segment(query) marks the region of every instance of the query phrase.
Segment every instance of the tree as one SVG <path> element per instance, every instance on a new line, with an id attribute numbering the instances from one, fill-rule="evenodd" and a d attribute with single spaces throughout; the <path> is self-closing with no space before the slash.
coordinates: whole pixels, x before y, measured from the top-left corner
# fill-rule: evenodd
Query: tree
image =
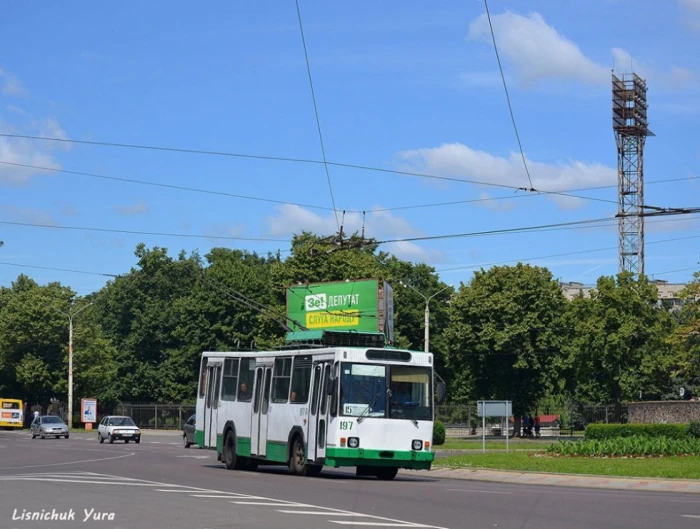
<path id="1" fill-rule="evenodd" d="M 566 346 L 566 362 L 570 367 L 569 376 L 570 388 L 578 399 L 596 403 L 613 401 L 615 405 L 615 419 L 620 421 L 622 401 L 636 398 L 641 390 L 643 395 L 659 397 L 668 387 L 671 362 L 670 350 L 665 340 L 674 325 L 668 312 L 657 306 L 657 288 L 642 275 L 637 281 L 630 272 L 623 272 L 614 277 L 600 277 L 589 298 L 580 297 L 572 302 L 565 321 L 572 332 Z"/>
<path id="2" fill-rule="evenodd" d="M 673 397 L 678 398 L 679 394 L 678 390 L 681 386 L 697 395 L 700 388 L 700 272 L 696 272 L 693 279 L 681 293 L 682 307 L 678 316 L 678 326 L 673 334 L 669 336 L 668 344 L 673 348 L 675 360 L 674 371 L 674 386 Z"/>
<path id="3" fill-rule="evenodd" d="M 54 389 L 47 386 L 48 382 L 43 378 L 45 374 L 52 383 L 68 373 L 63 370 L 62 363 L 68 338 L 68 321 L 54 308 L 69 304 L 76 296 L 72 290 L 57 283 L 40 286 L 26 276 L 20 275 L 10 288 L 0 288 L 0 381 L 3 391 L 11 395 L 20 395 L 28 401 L 37 401 L 46 405 Z M 37 374 L 37 380 L 32 380 L 33 369 Z"/>
<path id="4" fill-rule="evenodd" d="M 494 267 L 489 270 L 476 272 L 469 285 L 461 285 L 450 305 L 450 325 L 446 332 L 448 343 L 447 368 L 453 372 L 452 392 L 455 400 L 484 399 L 511 400 L 518 430 L 520 416 L 529 412 L 553 382 L 550 370 L 554 359 L 561 352 L 562 336 L 559 327 L 566 300 L 558 284 L 547 269 L 528 265 L 519 264 L 515 266 Z"/>

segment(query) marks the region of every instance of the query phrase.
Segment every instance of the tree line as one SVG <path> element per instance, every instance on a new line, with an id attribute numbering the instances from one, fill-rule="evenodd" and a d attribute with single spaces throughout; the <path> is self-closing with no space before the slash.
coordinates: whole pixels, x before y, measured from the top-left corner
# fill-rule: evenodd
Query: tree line
<path id="1" fill-rule="evenodd" d="M 109 281 L 101 290 L 82 297 L 60 282 L 41 285 L 22 274 L 8 287 L 0 287 L 0 395 L 45 405 L 53 398 L 67 400 L 68 344 L 68 313 L 89 305 L 74 318 L 74 398 L 96 397 L 104 410 L 120 402 L 192 402 L 195 397 L 201 351 L 272 348 L 284 344 L 285 330 L 274 315 L 286 313 L 286 289 L 290 284 L 370 278 L 386 279 L 395 289 L 395 343 L 400 347 L 423 350 L 425 297 L 443 290 L 430 301 L 430 345 L 439 375 L 448 382 L 447 402 L 463 403 L 479 399 L 510 399 L 517 415 L 526 414 L 544 398 L 567 397 L 585 403 L 615 403 L 617 412 L 624 401 L 678 399 L 680 386 L 693 395 L 700 387 L 700 271 L 682 293 L 683 307 L 673 312 L 659 303 L 656 287 L 646 278 L 623 274 L 600 278 L 590 296 L 568 301 L 549 269 L 532 265 L 498 266 L 475 272 L 469 282 L 450 288 L 429 265 L 409 263 L 377 249 L 377 244 L 339 244 L 307 232 L 294 237 L 286 257 L 217 247 L 203 257 L 196 252 L 169 255 L 167 248 L 136 246 L 137 264 L 128 272 Z M 247 299 L 268 307 L 272 312 L 260 313 Z"/>

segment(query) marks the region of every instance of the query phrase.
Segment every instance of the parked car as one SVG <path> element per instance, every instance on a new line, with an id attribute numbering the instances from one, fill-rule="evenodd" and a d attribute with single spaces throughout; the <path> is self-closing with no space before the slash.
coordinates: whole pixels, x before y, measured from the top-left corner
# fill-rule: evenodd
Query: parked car
<path id="1" fill-rule="evenodd" d="M 39 416 L 34 419 L 30 426 L 32 436 L 32 440 L 38 436 L 43 440 L 47 437 L 62 437 L 69 438 L 69 428 L 59 416 L 48 416 Z"/>
<path id="2" fill-rule="evenodd" d="M 185 448 L 189 448 L 191 445 L 196 444 L 195 438 L 196 416 L 194 413 L 185 423 L 183 426 L 183 443 Z"/>
<path id="3" fill-rule="evenodd" d="M 99 423 L 97 436 L 100 443 L 103 443 L 106 439 L 110 444 L 117 440 L 124 440 L 127 444 L 133 439 L 135 443 L 140 444 L 141 432 L 131 417 L 125 416 L 105 416 Z"/>

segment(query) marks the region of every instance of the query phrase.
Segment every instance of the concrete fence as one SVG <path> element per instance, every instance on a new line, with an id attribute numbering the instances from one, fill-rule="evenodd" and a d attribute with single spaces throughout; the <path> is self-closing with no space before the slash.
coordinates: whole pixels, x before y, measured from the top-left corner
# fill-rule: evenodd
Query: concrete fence
<path id="1" fill-rule="evenodd" d="M 700 401 L 682 401 L 659 401 L 637 402 L 629 404 L 629 423 L 670 424 L 686 424 L 692 421 L 696 421 L 700 420 Z"/>

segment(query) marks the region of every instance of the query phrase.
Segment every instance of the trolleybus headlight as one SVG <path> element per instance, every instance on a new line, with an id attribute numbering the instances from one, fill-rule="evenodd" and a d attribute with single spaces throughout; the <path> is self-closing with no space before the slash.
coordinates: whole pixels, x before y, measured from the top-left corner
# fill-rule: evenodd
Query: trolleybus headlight
<path id="1" fill-rule="evenodd" d="M 413 440 L 412 442 L 412 446 L 413 450 L 421 450 L 423 446 L 423 442 L 420 440 Z"/>
<path id="2" fill-rule="evenodd" d="M 357 448 L 359 445 L 359 438 L 355 437 L 352 437 L 348 438 L 348 446 L 351 448 Z"/>

